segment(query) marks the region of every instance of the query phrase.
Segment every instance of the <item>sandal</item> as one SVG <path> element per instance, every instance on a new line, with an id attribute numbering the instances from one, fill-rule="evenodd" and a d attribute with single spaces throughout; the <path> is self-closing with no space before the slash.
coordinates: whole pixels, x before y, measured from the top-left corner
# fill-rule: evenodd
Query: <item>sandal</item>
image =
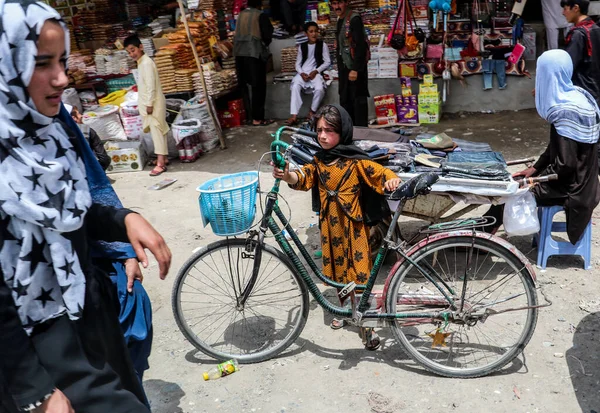
<path id="1" fill-rule="evenodd" d="M 266 126 L 274 123 L 275 121 L 271 119 L 269 120 L 260 120 L 258 124 L 252 123 L 251 125 L 256 127 L 259 126 Z"/>
<path id="2" fill-rule="evenodd" d="M 149 161 L 148 164 L 152 166 L 157 166 L 157 160 L 155 159 L 153 159 Z M 170 163 L 168 159 L 165 164 L 165 165 L 169 165 Z"/>
<path id="3" fill-rule="evenodd" d="M 362 332 L 363 334 L 363 343 L 366 349 L 370 351 L 375 351 L 380 347 L 381 343 L 380 337 L 374 332 L 373 328 L 364 328 Z"/>
<path id="4" fill-rule="evenodd" d="M 285 121 L 285 125 L 288 126 L 294 126 L 298 124 L 299 122 L 297 118 L 289 118 L 289 119 Z"/>
<path id="5" fill-rule="evenodd" d="M 157 165 L 150 173 L 149 175 L 152 176 L 158 176 L 167 171 L 167 167 L 165 166 L 159 166 Z"/>
<path id="6" fill-rule="evenodd" d="M 334 330 L 337 330 L 342 328 L 346 325 L 346 321 L 342 319 L 340 319 L 334 318 L 330 324 L 330 328 Z"/>

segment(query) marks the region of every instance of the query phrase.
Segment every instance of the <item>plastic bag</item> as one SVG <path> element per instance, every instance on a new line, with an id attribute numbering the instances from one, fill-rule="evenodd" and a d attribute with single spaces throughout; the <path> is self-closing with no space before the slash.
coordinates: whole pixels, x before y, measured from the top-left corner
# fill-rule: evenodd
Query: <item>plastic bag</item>
<path id="1" fill-rule="evenodd" d="M 503 219 L 503 223 L 505 230 L 509 236 L 522 236 L 537 233 L 540 229 L 540 225 L 537 213 L 537 206 L 536 201 L 532 193 L 528 189 L 522 193 L 509 198 L 505 204 Z"/>

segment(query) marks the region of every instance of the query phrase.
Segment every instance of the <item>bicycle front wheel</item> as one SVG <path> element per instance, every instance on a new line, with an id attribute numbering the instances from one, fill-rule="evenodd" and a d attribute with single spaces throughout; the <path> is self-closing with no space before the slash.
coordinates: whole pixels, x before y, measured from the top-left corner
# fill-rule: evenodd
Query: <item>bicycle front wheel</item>
<path id="1" fill-rule="evenodd" d="M 537 313 L 537 297 L 533 281 L 525 265 L 515 254 L 494 241 L 468 236 L 457 236 L 431 242 L 414 253 L 411 258 L 427 273 L 428 277 L 406 260 L 393 276 L 386 302 L 389 313 L 413 313 L 412 318 L 398 319 L 393 324 L 394 336 L 412 359 L 426 369 L 443 376 L 464 378 L 484 376 L 500 369 L 517 357 L 529 341 L 536 325 Z M 455 303 L 455 309 L 451 308 L 450 299 Z"/>
<path id="2" fill-rule="evenodd" d="M 219 360 L 237 359 L 241 363 L 252 363 L 266 360 L 280 353 L 295 341 L 305 325 L 309 309 L 307 288 L 284 254 L 268 245 L 262 245 L 262 257 L 260 267 L 248 299 L 243 306 L 238 305 L 238 298 L 251 279 L 256 251 L 256 241 L 251 251 L 246 252 L 246 241 L 241 239 L 228 239 L 214 243 L 199 251 L 186 262 L 177 275 L 172 295 L 172 304 L 177 324 L 184 335 L 195 347 L 206 354 Z"/>

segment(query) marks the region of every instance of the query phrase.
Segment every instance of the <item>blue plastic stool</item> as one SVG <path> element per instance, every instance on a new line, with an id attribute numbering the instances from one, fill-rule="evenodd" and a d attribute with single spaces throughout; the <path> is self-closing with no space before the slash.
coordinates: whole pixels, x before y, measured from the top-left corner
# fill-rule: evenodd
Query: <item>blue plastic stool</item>
<path id="1" fill-rule="evenodd" d="M 540 223 L 540 233 L 534 236 L 534 246 L 537 242 L 538 247 L 537 266 L 545 270 L 548 257 L 554 255 L 578 255 L 584 258 L 584 269 L 588 270 L 591 269 L 591 229 L 592 225 L 590 220 L 580 240 L 574 245 L 569 242 L 565 242 L 557 241 L 552 238 L 552 231 L 557 232 L 566 232 L 566 222 L 553 222 L 553 218 L 556 213 L 563 211 L 563 206 L 554 206 L 550 207 L 538 207 L 538 215 Z"/>

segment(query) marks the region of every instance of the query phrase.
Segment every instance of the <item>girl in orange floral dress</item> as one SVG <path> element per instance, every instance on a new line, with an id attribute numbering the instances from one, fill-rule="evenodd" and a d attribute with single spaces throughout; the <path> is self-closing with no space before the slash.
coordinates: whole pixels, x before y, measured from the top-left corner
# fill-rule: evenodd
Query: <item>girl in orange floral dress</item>
<path id="1" fill-rule="evenodd" d="M 284 170 L 274 168 L 273 176 L 287 182 L 293 189 L 307 191 L 318 185 L 320 201 L 320 222 L 322 253 L 322 273 L 334 281 L 345 284 L 353 281 L 360 285 L 366 283 L 372 267 L 369 244 L 369 228 L 365 223 L 360 201 L 362 184 L 382 195 L 384 190 L 393 191 L 401 181 L 394 172 L 371 160 L 367 154 L 352 143 L 353 133 L 353 124 L 349 115 L 340 105 L 326 105 L 321 108 L 316 116 L 317 141 L 323 150 L 316 153 L 314 162 L 303 166 L 304 177 L 298 172 L 289 172 L 287 164 Z M 343 327 L 344 320 L 334 319 L 330 326 L 335 329 Z M 374 350 L 379 346 L 378 341 L 376 346 L 366 347 Z"/>

